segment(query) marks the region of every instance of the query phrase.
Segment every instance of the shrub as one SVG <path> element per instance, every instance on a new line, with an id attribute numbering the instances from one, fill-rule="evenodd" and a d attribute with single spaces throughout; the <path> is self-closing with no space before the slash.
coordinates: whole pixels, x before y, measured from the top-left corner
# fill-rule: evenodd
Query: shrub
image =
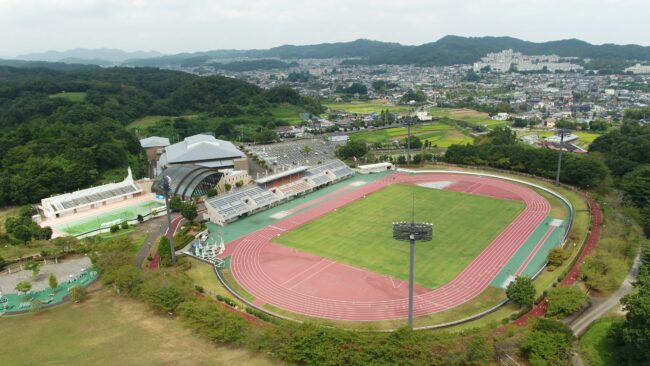
<path id="1" fill-rule="evenodd" d="M 564 254 L 564 252 L 562 248 L 553 248 L 553 249 L 549 251 L 547 261 L 548 259 L 548 266 L 549 271 L 551 271 L 560 266 L 561 266 L 565 259 Z"/>
<path id="2" fill-rule="evenodd" d="M 127 221 L 123 221 L 121 224 L 121 229 L 128 229 L 129 227 L 129 225 Z"/>
<path id="3" fill-rule="evenodd" d="M 245 311 L 249 314 L 250 314 L 264 321 L 268 322 L 272 322 L 273 318 L 267 314 L 254 308 L 246 307 Z"/>
<path id="4" fill-rule="evenodd" d="M 574 286 L 565 286 L 552 289 L 548 294 L 548 301 L 547 316 L 567 316 L 581 309 L 584 303 L 588 300 L 588 296 L 580 289 Z"/>
<path id="5" fill-rule="evenodd" d="M 153 308 L 159 311 L 170 313 L 175 312 L 176 308 L 184 301 L 184 297 L 180 288 L 172 284 L 167 284 L 157 283 L 157 281 L 147 281 L 143 286 L 140 295 L 145 302 Z"/>
<path id="6" fill-rule="evenodd" d="M 139 214 L 137 216 L 137 220 L 140 224 L 141 223 L 145 220 L 144 219 L 143 215 Z"/>
<path id="7" fill-rule="evenodd" d="M 195 285 L 195 290 L 200 293 L 204 293 L 204 289 L 203 287 L 199 285 Z"/>
<path id="8" fill-rule="evenodd" d="M 115 233 L 119 231 L 120 229 L 121 228 L 117 225 L 112 225 L 110 228 L 110 232 L 113 233 Z"/>
<path id="9" fill-rule="evenodd" d="M 73 302 L 78 303 L 79 303 L 83 301 L 87 298 L 87 290 L 82 286 L 78 285 L 69 289 L 70 297 Z"/>
<path id="10" fill-rule="evenodd" d="M 232 307 L 238 307 L 238 303 L 237 303 L 233 300 L 225 296 L 224 296 L 217 294 L 216 297 L 217 300 L 226 304 Z"/>
<path id="11" fill-rule="evenodd" d="M 207 301 L 198 300 L 194 301 L 187 301 L 181 304 L 178 308 L 178 313 L 191 325 L 207 336 L 212 342 L 227 343 L 241 343 L 247 335 L 247 324 L 245 320 Z"/>

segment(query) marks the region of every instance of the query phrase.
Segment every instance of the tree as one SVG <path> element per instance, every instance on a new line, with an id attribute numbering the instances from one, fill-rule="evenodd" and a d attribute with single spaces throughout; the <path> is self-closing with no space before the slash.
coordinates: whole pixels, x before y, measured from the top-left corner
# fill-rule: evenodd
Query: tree
<path id="1" fill-rule="evenodd" d="M 121 229 L 128 229 L 129 227 L 128 220 L 127 222 L 126 220 L 122 222 L 120 226 L 121 226 Z"/>
<path id="2" fill-rule="evenodd" d="M 24 295 L 31 290 L 32 286 L 32 285 L 30 282 L 26 281 L 21 281 L 20 283 L 19 281 L 15 287 L 15 290 L 23 294 Z"/>
<path id="3" fill-rule="evenodd" d="M 620 364 L 635 365 L 650 365 L 650 277 L 648 265 L 644 264 L 641 268 L 639 279 L 635 286 L 637 290 L 623 297 L 621 303 L 627 312 L 624 321 L 614 326 L 612 333 L 618 347 L 616 351 Z"/>
<path id="4" fill-rule="evenodd" d="M 237 188 L 241 188 L 244 184 L 243 180 L 238 180 L 235 184 L 235 185 Z"/>
<path id="5" fill-rule="evenodd" d="M 137 217 L 137 221 L 140 223 L 144 222 L 144 217 L 140 214 L 138 214 Z"/>
<path id="6" fill-rule="evenodd" d="M 588 300 L 588 296 L 580 289 L 574 286 L 564 286 L 560 287 L 556 287 L 549 292 L 547 296 L 548 301 L 547 316 L 560 316 L 562 317 L 567 316 L 581 309 L 584 303 Z"/>
<path id="7" fill-rule="evenodd" d="M 7 263 L 3 257 L 0 257 L 0 271 L 2 271 L 7 265 Z"/>
<path id="8" fill-rule="evenodd" d="M 70 297 L 73 302 L 78 303 L 79 303 L 83 301 L 87 298 L 87 290 L 83 286 L 77 285 L 69 289 Z"/>
<path id="9" fill-rule="evenodd" d="M 56 275 L 53 273 L 51 273 L 48 279 L 49 283 L 49 287 L 53 290 L 56 290 L 57 286 L 58 288 L 58 283 Z"/>
<path id="10" fill-rule="evenodd" d="M 312 150 L 310 146 L 309 145 L 305 145 L 303 148 L 303 152 L 306 154 L 309 154 Z"/>
<path id="11" fill-rule="evenodd" d="M 24 243 L 26 243 L 31 240 L 32 236 L 32 232 L 31 231 L 27 226 L 23 225 L 17 225 L 19 226 L 15 227 L 12 233 L 14 237 Z"/>
<path id="12" fill-rule="evenodd" d="M 526 276 L 517 276 L 515 280 L 509 283 L 506 289 L 507 298 L 520 306 L 532 306 L 534 302 L 536 296 L 536 292 L 531 278 Z"/>
<path id="13" fill-rule="evenodd" d="M 183 204 L 183 202 L 179 196 L 172 196 L 169 200 L 169 205 L 172 212 L 179 212 Z"/>
<path id="14" fill-rule="evenodd" d="M 410 140 L 411 148 L 414 149 L 419 149 L 423 146 L 422 142 L 418 136 L 414 136 L 412 135 Z M 400 141 L 400 145 L 404 146 L 402 147 L 407 147 L 408 145 L 408 138 L 405 138 Z"/>
<path id="15" fill-rule="evenodd" d="M 218 195 L 218 193 L 217 189 L 213 187 L 214 188 L 210 188 L 207 192 L 207 196 L 208 198 L 213 197 Z"/>
<path id="16" fill-rule="evenodd" d="M 563 324 L 549 319 L 537 319 L 532 327 L 532 331 L 527 334 L 521 345 L 522 350 L 532 366 L 566 365 L 567 361 L 571 359 L 571 352 L 572 344 L 574 339 L 570 329 Z"/>
<path id="17" fill-rule="evenodd" d="M 627 265 L 623 260 L 603 252 L 598 252 L 588 256 L 580 267 L 580 272 L 582 279 L 588 286 L 597 291 L 606 292 L 615 290 L 619 285 L 617 279 L 625 276 Z"/>
<path id="18" fill-rule="evenodd" d="M 547 259 L 548 261 L 549 271 L 561 266 L 564 261 L 564 252 L 562 248 L 554 248 L 549 251 Z"/>
<path id="19" fill-rule="evenodd" d="M 368 150 L 365 142 L 361 141 L 356 141 L 350 140 L 344 145 L 338 146 L 336 152 L 337 156 L 343 159 L 349 159 L 354 157 L 359 158 L 363 157 L 366 154 Z"/>
<path id="20" fill-rule="evenodd" d="M 232 189 L 232 185 L 227 183 L 226 184 L 225 182 L 224 187 L 226 191 L 227 192 L 228 192 Z"/>
<path id="21" fill-rule="evenodd" d="M 33 277 L 37 277 L 40 272 L 40 263 L 39 263 L 35 261 L 31 261 L 26 264 L 25 269 L 28 270 L 32 271 L 32 275 Z"/>
<path id="22" fill-rule="evenodd" d="M 193 223 L 196 218 L 198 215 L 196 204 L 193 203 L 195 202 L 187 202 L 185 203 L 184 203 L 181 209 L 181 214 L 184 218 Z"/>
<path id="23" fill-rule="evenodd" d="M 110 231 L 111 233 L 115 233 L 119 231 L 120 230 L 120 226 L 116 224 L 110 227 Z"/>

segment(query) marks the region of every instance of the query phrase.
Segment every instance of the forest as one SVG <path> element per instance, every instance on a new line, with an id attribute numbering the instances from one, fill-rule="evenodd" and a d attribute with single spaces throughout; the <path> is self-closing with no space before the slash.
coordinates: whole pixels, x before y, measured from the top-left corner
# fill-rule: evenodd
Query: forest
<path id="1" fill-rule="evenodd" d="M 208 132 L 226 138 L 233 138 L 241 134 L 233 128 L 232 120 L 247 127 L 245 138 L 252 139 L 257 135 L 271 135 L 268 128 L 281 123 L 273 119 L 271 109 L 282 104 L 293 104 L 311 113 L 320 113 L 322 108 L 317 100 L 301 96 L 293 89 L 283 86 L 266 90 L 240 80 L 218 76 L 200 77 L 185 73 L 147 68 L 110 68 L 82 67 L 62 70 L 33 67 L 19 68 L 0 66 L 0 206 L 33 203 L 49 196 L 123 178 L 129 164 L 138 178 L 145 174 L 146 159 L 136 136 L 126 126 L 136 119 L 151 115 L 177 116 L 198 115 L 215 120 L 207 130 L 191 130 L 183 119 L 166 127 L 167 134 L 181 139 L 189 134 Z"/>

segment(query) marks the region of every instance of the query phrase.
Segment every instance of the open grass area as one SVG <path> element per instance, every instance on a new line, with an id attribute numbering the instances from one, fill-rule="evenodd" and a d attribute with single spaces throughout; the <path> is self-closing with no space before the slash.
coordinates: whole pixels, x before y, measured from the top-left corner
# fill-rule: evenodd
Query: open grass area
<path id="1" fill-rule="evenodd" d="M 417 248 L 416 265 L 416 281 L 419 285 L 430 288 L 436 288 L 450 281 L 472 261 L 523 209 L 524 205 L 520 202 L 414 186 L 397 184 L 383 189 L 368 196 L 276 238 L 275 242 L 375 272 L 392 276 L 404 280 L 408 280 L 408 244 L 392 240 L 392 222 L 410 220 L 413 196 L 416 200 L 415 220 L 419 221 L 432 222 L 434 226 L 434 238 L 432 242 L 419 244 Z"/>
<path id="2" fill-rule="evenodd" d="M 61 93 L 52 94 L 47 97 L 52 98 L 61 98 L 66 99 L 72 102 L 81 102 L 85 100 L 86 98 L 86 93 L 84 92 L 59 92 Z"/>
<path id="3" fill-rule="evenodd" d="M 288 104 L 282 104 L 276 107 L 275 107 L 270 110 L 274 118 L 288 123 L 292 125 L 299 125 L 303 121 L 299 114 L 302 113 L 307 113 L 306 110 L 299 107 Z"/>
<path id="4" fill-rule="evenodd" d="M 156 124 L 160 121 L 167 119 L 172 119 L 177 118 L 180 116 L 172 116 L 154 115 L 150 115 L 135 120 L 129 123 L 126 128 L 130 130 L 135 129 L 145 129 L 152 126 Z M 198 117 L 198 115 L 185 115 L 180 117 L 191 119 Z"/>
<path id="5" fill-rule="evenodd" d="M 349 113 L 357 113 L 361 114 L 374 112 L 379 113 L 383 110 L 388 110 L 394 113 L 407 113 L 414 107 L 401 105 L 395 105 L 385 100 L 370 100 L 368 101 L 356 101 L 344 103 L 323 103 L 326 107 L 333 111 L 341 111 Z"/>
<path id="6" fill-rule="evenodd" d="M 505 126 L 509 123 L 505 121 L 500 121 L 492 120 L 487 113 L 469 109 L 452 109 L 435 107 L 428 109 L 429 114 L 435 118 L 449 118 L 449 119 L 467 122 L 471 125 L 482 126 L 486 126 L 490 128 Z"/>
<path id="7" fill-rule="evenodd" d="M 190 257 L 181 257 L 180 261 L 189 261 L 192 267 L 185 271 L 185 274 L 192 280 L 193 284 L 203 287 L 206 294 L 213 298 L 217 295 L 228 296 L 226 297 L 234 298 L 221 284 L 218 280 L 211 265 Z"/>
<path id="8" fill-rule="evenodd" d="M 74 236 L 102 228 L 106 228 L 122 222 L 126 220 L 135 220 L 139 214 L 143 216 L 150 213 L 154 209 L 165 206 L 164 204 L 154 200 L 149 200 L 132 205 L 105 212 L 98 215 L 94 215 L 72 222 L 55 226 L 56 229 Z"/>
<path id="9" fill-rule="evenodd" d="M 614 366 L 619 364 L 614 353 L 615 347 L 613 340 L 609 335 L 609 331 L 614 324 L 623 320 L 619 317 L 606 317 L 598 320 L 592 324 L 579 340 L 582 349 L 588 357 L 589 365 L 594 366 Z"/>
<path id="10" fill-rule="evenodd" d="M 411 134 L 418 137 L 423 141 L 431 141 L 432 145 L 440 147 L 448 147 L 454 144 L 464 144 L 473 142 L 473 138 L 464 134 L 454 126 L 438 122 L 416 125 L 411 128 Z M 387 143 L 391 141 L 398 141 L 407 137 L 407 127 L 395 127 L 391 128 L 378 130 L 357 132 L 350 134 L 350 138 L 355 141 L 363 141 L 371 143 Z"/>
<path id="11" fill-rule="evenodd" d="M 152 313 L 142 303 L 115 295 L 106 289 L 91 294 L 89 300 L 81 304 L 67 304 L 45 311 L 40 314 L 0 318 L 0 365 L 11 365 L 272 365 L 271 361 L 242 350 L 215 346 L 185 327 L 181 321 Z"/>

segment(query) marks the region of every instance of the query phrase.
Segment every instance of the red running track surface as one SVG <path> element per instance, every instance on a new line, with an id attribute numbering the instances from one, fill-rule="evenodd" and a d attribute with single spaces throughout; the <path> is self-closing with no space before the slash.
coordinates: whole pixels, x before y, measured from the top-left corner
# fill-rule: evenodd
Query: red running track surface
<path id="1" fill-rule="evenodd" d="M 550 209 L 549 203 L 534 191 L 519 184 L 494 178 L 460 174 L 442 173 L 416 175 L 394 174 L 365 185 L 261 229 L 228 244 L 225 255 L 232 253 L 231 270 L 238 283 L 256 298 L 255 303 L 259 305 L 267 303 L 297 313 L 321 318 L 362 321 L 401 319 L 407 316 L 407 285 L 403 281 L 282 246 L 271 242 L 274 237 L 300 226 L 389 185 L 396 183 L 406 183 L 415 184 L 437 182 L 450 182 L 445 189 L 475 194 L 524 201 L 525 208 L 458 276 L 448 283 L 433 290 L 417 287 L 414 308 L 415 316 L 422 316 L 452 308 L 470 300 L 482 292 L 547 215 Z"/>

